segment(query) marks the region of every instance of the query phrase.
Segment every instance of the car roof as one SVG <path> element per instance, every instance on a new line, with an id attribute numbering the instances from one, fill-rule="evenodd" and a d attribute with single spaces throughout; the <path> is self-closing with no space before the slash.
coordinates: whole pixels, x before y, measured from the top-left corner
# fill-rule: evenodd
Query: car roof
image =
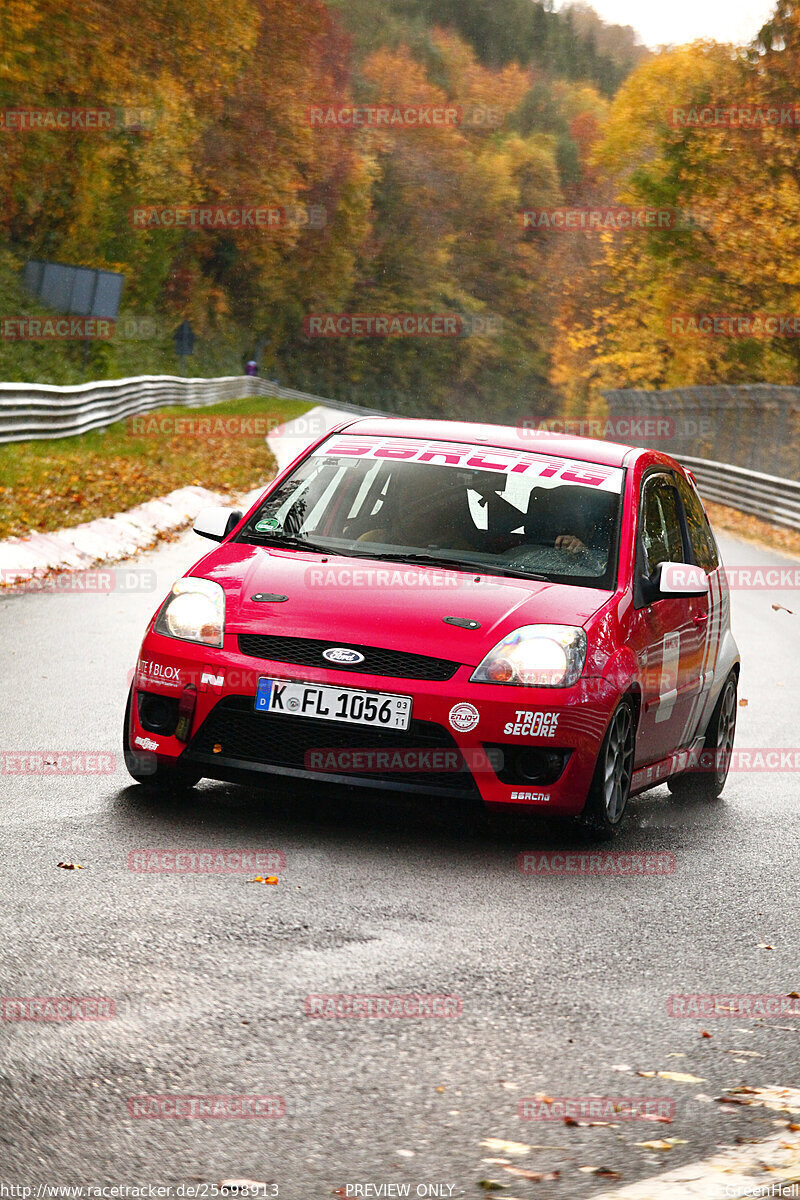
<path id="1" fill-rule="evenodd" d="M 484 444 L 502 448 L 546 454 L 610 466 L 630 466 L 639 455 L 653 452 L 602 440 L 501 425 L 392 417 L 363 417 L 338 430 L 343 433 L 406 438 L 423 438 L 427 440 Z"/>

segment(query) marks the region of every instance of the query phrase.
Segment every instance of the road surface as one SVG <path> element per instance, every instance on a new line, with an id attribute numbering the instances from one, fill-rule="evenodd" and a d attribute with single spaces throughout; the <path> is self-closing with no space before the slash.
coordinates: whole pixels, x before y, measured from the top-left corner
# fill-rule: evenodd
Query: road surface
<path id="1" fill-rule="evenodd" d="M 798 1087 L 798 1020 L 678 1020 L 666 1015 L 670 993 L 787 993 L 799 991 L 797 889 L 800 828 L 797 773 L 737 770 L 715 804 L 677 802 L 661 787 L 637 799 L 615 850 L 674 853 L 675 873 L 658 877 L 531 877 L 515 869 L 521 849 L 584 849 L 567 830 L 503 828 L 484 833 L 469 813 L 417 801 L 283 784 L 264 792 L 204 781 L 188 801 L 158 802 L 130 782 L 120 761 L 120 729 L 129 679 L 146 619 L 174 580 L 205 550 L 191 532 L 135 561 L 156 574 L 155 591 L 100 594 L 28 594 L 0 599 L 3 668 L 0 695 L 1 750 L 92 751 L 117 756 L 117 769 L 107 776 L 2 775 L 2 996 L 110 997 L 116 1018 L 97 1022 L 0 1021 L 0 1180 L 13 1185 L 195 1185 L 200 1190 L 232 1176 L 273 1183 L 290 1200 L 340 1195 L 486 1195 L 480 1180 L 504 1184 L 503 1196 L 581 1200 L 699 1159 L 738 1139 L 773 1137 L 787 1116 L 765 1109 L 716 1103 L 714 1097 L 738 1085 Z M 800 594 L 755 588 L 733 593 L 733 627 L 742 652 L 738 747 L 794 748 L 800 744 Z M 142 874 L 126 869 L 130 850 L 148 848 L 275 848 L 287 856 L 278 887 L 247 883 L 248 874 Z M 676 1102 L 672 1124 L 635 1121 L 580 1127 L 520 1120 L 518 1102 L 541 1092 L 552 1097 L 653 1097 Z M 459 998 L 462 1015 L 448 1019 L 321 1019 L 305 1016 L 304 998 L 319 993 L 440 994 Z M 127 1112 L 131 1096 L 188 1094 L 282 1096 L 286 1115 L 275 1119 L 136 1119 Z M 726 564 L 792 565 L 779 555 L 723 536 Z M 508 1166 L 561 1175 L 543 1183 L 504 1170 Z M 638 1076 L 637 1071 L 679 1072 L 697 1083 Z M 668 1151 L 638 1145 L 662 1137 L 683 1139 Z M 616 1180 L 581 1169 L 600 1167 L 618 1172 Z"/>

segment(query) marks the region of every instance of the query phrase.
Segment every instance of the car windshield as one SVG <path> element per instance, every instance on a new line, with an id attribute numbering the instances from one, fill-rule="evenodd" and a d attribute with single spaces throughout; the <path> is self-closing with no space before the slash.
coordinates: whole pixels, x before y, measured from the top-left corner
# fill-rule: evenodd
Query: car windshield
<path id="1" fill-rule="evenodd" d="M 514 450 L 389 437 L 362 438 L 338 433 L 320 445 L 269 495 L 239 533 L 237 541 L 386 560 L 407 561 L 489 574 L 541 578 L 609 589 L 615 585 L 615 558 L 623 469 Z"/>

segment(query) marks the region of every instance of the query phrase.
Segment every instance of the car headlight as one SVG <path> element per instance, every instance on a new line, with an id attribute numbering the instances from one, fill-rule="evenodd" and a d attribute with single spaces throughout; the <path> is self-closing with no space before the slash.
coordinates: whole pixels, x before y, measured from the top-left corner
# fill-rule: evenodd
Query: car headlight
<path id="1" fill-rule="evenodd" d="M 185 577 L 176 581 L 169 596 L 159 614 L 155 624 L 155 632 L 173 638 L 202 643 L 210 646 L 223 647 L 225 604 L 224 590 L 218 583 L 198 577 Z"/>
<path id="2" fill-rule="evenodd" d="M 584 630 L 576 627 L 557 625 L 527 625 L 519 628 L 505 637 L 488 653 L 472 675 L 471 682 L 491 683 L 535 687 L 567 687 L 573 685 L 581 675 L 585 663 L 587 644 Z"/>

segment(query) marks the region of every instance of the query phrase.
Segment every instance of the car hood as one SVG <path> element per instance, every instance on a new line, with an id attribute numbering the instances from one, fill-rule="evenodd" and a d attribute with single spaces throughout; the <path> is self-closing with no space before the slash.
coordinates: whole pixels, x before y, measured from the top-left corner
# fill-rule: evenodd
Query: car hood
<path id="1" fill-rule="evenodd" d="M 228 542 L 199 563 L 191 573 L 200 574 L 221 584 L 226 592 L 226 632 L 234 634 L 262 634 L 323 639 L 334 645 L 341 643 L 371 645 L 451 659 L 475 666 L 501 637 L 519 626 L 541 622 L 582 626 L 611 595 L 608 591 L 572 585 L 493 577 L 359 557 L 331 556 Z M 445 623 L 444 617 L 456 617 L 479 622 L 478 630 Z M 253 600 L 259 594 L 276 594 L 288 597 L 282 602 Z"/>

